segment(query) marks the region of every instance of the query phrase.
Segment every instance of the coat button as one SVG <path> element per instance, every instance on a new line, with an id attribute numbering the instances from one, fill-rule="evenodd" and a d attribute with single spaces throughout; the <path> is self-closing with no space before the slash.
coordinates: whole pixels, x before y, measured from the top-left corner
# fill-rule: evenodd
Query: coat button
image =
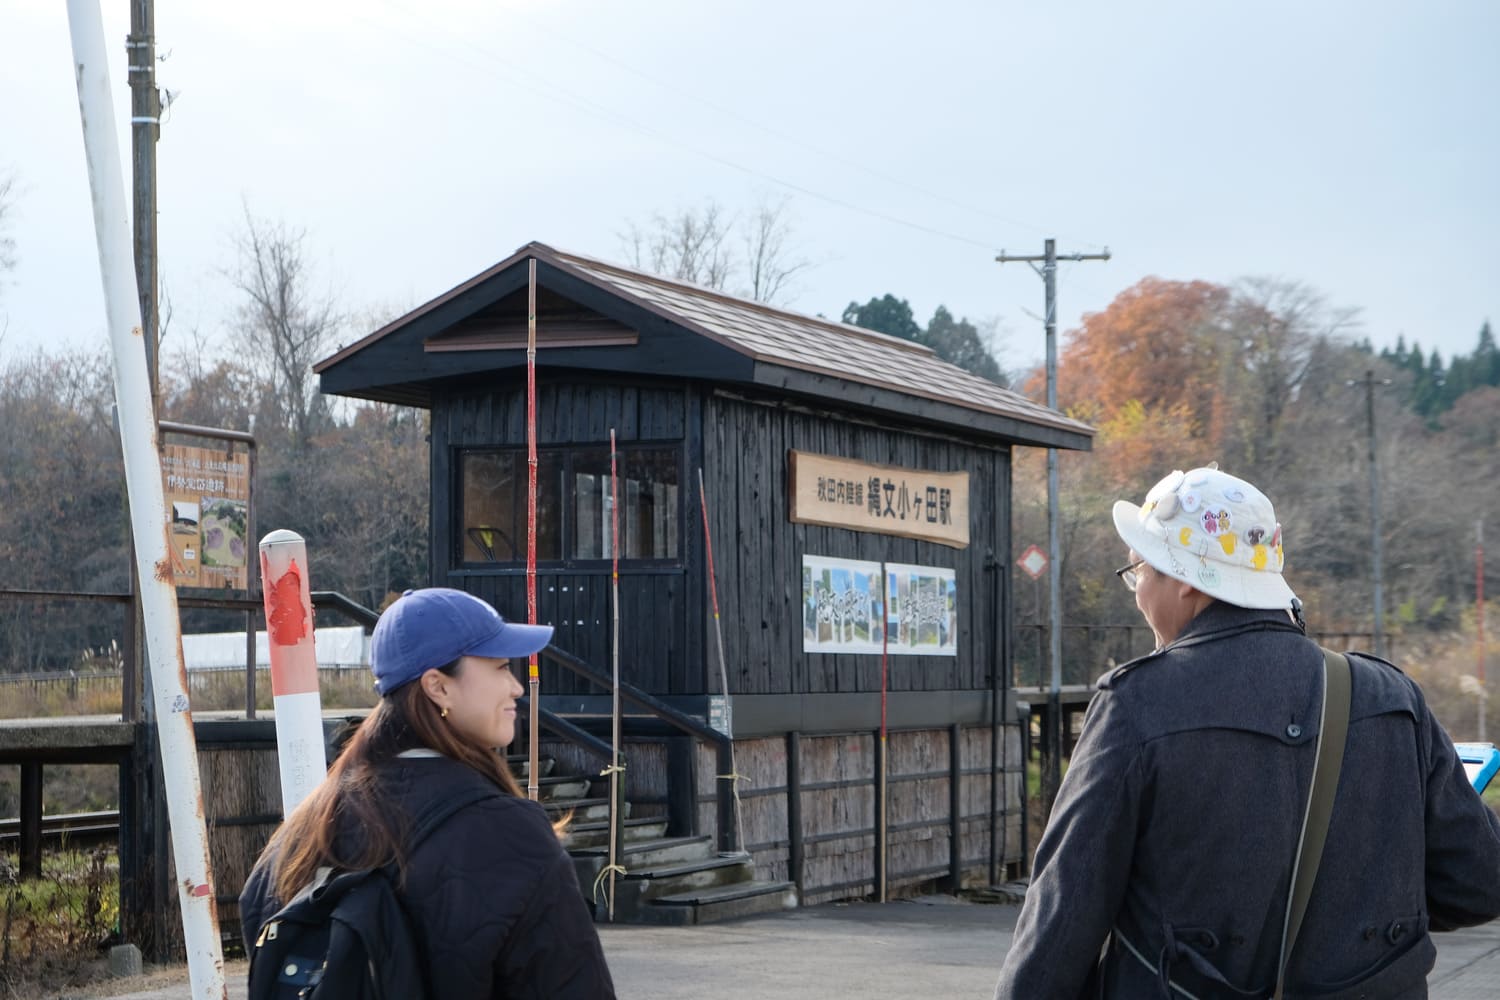
<path id="1" fill-rule="evenodd" d="M 1373 926 L 1368 926 L 1363 929 L 1362 936 L 1364 940 L 1368 941 L 1373 939 L 1377 932 L 1377 929 Z"/>
<path id="2" fill-rule="evenodd" d="M 1403 937 L 1406 931 L 1405 925 L 1399 921 L 1395 921 L 1388 927 L 1387 934 L 1388 941 L 1394 945 Z"/>
<path id="3" fill-rule="evenodd" d="M 1286 728 L 1286 735 L 1292 739 L 1299 739 L 1302 733 L 1302 727 L 1294 723 L 1288 725 Z"/>

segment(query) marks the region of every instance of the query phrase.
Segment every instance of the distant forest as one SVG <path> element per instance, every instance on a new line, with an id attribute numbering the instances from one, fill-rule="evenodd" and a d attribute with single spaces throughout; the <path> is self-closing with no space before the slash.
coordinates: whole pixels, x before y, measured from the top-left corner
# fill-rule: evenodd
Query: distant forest
<path id="1" fill-rule="evenodd" d="M 1118 498 L 1138 499 L 1166 472 L 1213 462 L 1260 485 L 1272 498 L 1285 529 L 1287 574 L 1319 630 L 1368 633 L 1371 624 L 1373 563 L 1370 449 L 1377 462 L 1387 630 L 1408 651 L 1437 636 L 1456 643 L 1476 631 L 1476 542 L 1481 520 L 1500 538 L 1500 358 L 1489 322 L 1478 321 L 1473 351 L 1446 360 L 1404 339 L 1380 348 L 1313 290 L 1284 280 L 1246 280 L 1233 286 L 1149 278 L 1061 337 L 1059 405 L 1098 430 L 1092 451 L 1061 454 L 1061 525 L 1065 621 L 1135 623 L 1131 599 L 1112 574 L 1125 554 L 1110 526 L 1109 507 Z M 354 317 L 310 290 L 300 234 L 247 218 L 233 324 L 211 338 L 164 323 L 159 412 L 163 419 L 253 432 L 257 438 L 256 531 L 290 528 L 307 538 L 314 589 L 337 590 L 375 609 L 406 587 L 427 583 L 428 415 L 423 411 L 323 397 L 309 366 L 386 317 Z M 124 488 L 107 359 L 102 352 L 6 356 L 0 378 L 0 575 L 7 589 L 124 592 L 129 585 Z M 74 608 L 0 602 L 0 671 L 68 670 L 92 663 L 120 630 L 112 616 L 81 614 Z M 887 295 L 846 309 L 845 320 L 928 344 L 954 362 L 1036 399 L 1045 398 L 1041 371 L 1003 372 L 975 325 L 940 308 L 927 328 L 917 324 L 904 300 Z M 1025 448 L 1016 452 L 1014 550 L 1046 542 L 1045 453 Z M 1046 620 L 1039 589 L 1016 570 L 1015 620 L 1022 624 Z"/>

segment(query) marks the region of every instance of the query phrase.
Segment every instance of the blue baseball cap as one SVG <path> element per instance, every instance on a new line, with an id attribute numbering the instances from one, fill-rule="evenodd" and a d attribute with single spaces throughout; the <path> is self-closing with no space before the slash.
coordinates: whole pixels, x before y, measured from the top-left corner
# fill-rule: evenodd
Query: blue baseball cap
<path id="1" fill-rule="evenodd" d="M 509 623 L 487 602 L 466 592 L 449 588 L 408 590 L 381 614 L 371 638 L 371 667 L 379 694 L 385 695 L 422 676 L 429 669 L 440 668 L 466 655 L 497 658 L 528 656 L 547 645 L 555 631 L 552 626 Z"/>

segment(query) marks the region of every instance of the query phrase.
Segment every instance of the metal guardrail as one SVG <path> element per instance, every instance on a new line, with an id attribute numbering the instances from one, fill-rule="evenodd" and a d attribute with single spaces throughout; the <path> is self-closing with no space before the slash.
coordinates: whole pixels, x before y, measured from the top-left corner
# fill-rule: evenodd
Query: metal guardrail
<path id="1" fill-rule="evenodd" d="M 43 841 L 55 844 L 92 844 L 113 842 L 118 838 L 120 815 L 116 809 L 100 811 L 42 816 L 40 833 Z M 17 817 L 0 820 L 0 844 L 8 848 L 20 841 L 22 821 Z"/>

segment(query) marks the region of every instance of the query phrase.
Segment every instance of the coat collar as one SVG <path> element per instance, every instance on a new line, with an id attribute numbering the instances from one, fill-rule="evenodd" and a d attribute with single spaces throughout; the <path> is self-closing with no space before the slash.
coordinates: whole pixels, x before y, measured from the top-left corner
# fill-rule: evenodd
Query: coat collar
<path id="1" fill-rule="evenodd" d="M 1191 620 L 1180 636 L 1162 647 L 1162 651 L 1169 650 L 1191 639 L 1196 643 L 1204 641 L 1219 634 L 1256 628 L 1277 628 L 1283 625 L 1287 630 L 1298 631 L 1288 612 L 1282 610 L 1248 609 L 1235 606 L 1216 600 Z"/>

